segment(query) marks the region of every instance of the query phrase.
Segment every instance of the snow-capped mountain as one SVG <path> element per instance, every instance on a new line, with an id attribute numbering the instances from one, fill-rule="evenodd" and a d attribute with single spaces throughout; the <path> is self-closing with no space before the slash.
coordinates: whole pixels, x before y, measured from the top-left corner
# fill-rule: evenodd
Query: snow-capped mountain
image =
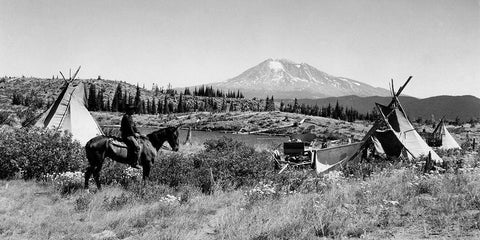
<path id="1" fill-rule="evenodd" d="M 272 95 L 276 98 L 312 98 L 333 97 L 350 95 L 365 96 L 389 96 L 391 92 L 382 88 L 377 88 L 361 82 L 346 78 L 333 76 L 319 70 L 305 63 L 297 63 L 284 59 L 267 59 L 261 63 L 247 70 L 238 76 L 225 81 L 211 84 L 214 88 L 235 90 L 239 89 L 247 97 L 258 97 L 262 98 L 268 95 Z"/>

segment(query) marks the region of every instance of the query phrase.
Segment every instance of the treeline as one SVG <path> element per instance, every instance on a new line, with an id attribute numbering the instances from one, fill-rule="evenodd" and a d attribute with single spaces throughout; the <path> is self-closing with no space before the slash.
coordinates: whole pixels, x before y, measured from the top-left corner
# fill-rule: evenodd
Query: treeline
<path id="1" fill-rule="evenodd" d="M 124 112 L 127 105 L 134 105 L 137 114 L 160 114 L 179 113 L 197 111 L 208 111 L 212 112 L 219 111 L 233 111 L 260 110 L 260 106 L 251 106 L 237 103 L 233 103 L 225 98 L 243 98 L 243 94 L 239 91 L 235 92 L 228 91 L 226 93 L 220 90 L 215 90 L 211 87 L 203 87 L 197 88 L 191 93 L 189 88 L 185 88 L 184 92 L 177 95 L 177 91 L 170 88 L 170 84 L 167 90 L 154 85 L 153 90 L 154 96 L 151 98 L 145 98 L 141 96 L 141 88 L 137 85 L 136 91 L 135 95 L 129 94 L 127 90 L 122 89 L 122 85 L 118 84 L 111 102 L 109 97 L 105 95 L 105 89 L 97 90 L 95 84 L 90 84 L 89 88 L 88 101 L 87 107 L 89 111 L 101 111 Z M 184 96 L 196 96 L 205 97 L 201 99 L 195 98 L 187 102 Z M 221 101 L 215 100 L 219 97 L 223 97 Z"/>
<path id="2" fill-rule="evenodd" d="M 220 89 L 215 89 L 211 86 L 207 86 L 203 85 L 202 86 L 194 88 L 193 92 L 187 87 L 183 90 L 183 95 L 193 96 L 212 97 L 216 97 L 237 98 L 244 98 L 243 94 L 240 90 L 234 91 L 227 90 L 226 92 Z M 154 85 L 153 88 L 154 95 L 157 96 L 161 94 L 179 95 L 178 94 L 177 90 L 172 89 L 171 85 L 169 84 L 165 90 L 163 87 L 158 87 L 158 85 Z"/>
<path id="3" fill-rule="evenodd" d="M 285 105 L 283 101 L 280 104 L 280 111 L 284 112 L 288 112 L 299 113 L 312 116 L 318 116 L 342 120 L 352 122 L 356 120 L 364 120 L 375 121 L 379 116 L 377 111 L 374 107 L 372 111 L 365 114 L 360 113 L 356 110 L 351 107 L 350 108 L 339 105 L 338 100 L 333 108 L 329 102 L 329 106 L 320 106 L 316 105 L 312 106 L 305 104 L 299 104 L 297 99 L 295 97 L 294 103 Z M 273 95 L 272 98 L 273 101 Z"/>
<path id="4" fill-rule="evenodd" d="M 209 97 L 217 97 L 236 98 L 244 98 L 244 97 L 243 93 L 238 90 L 237 92 L 228 90 L 229 91 L 225 92 L 219 89 L 214 90 L 212 86 L 208 87 L 203 85 L 197 88 L 196 86 L 194 90 L 193 89 L 193 94 L 190 94 L 190 90 L 189 88 L 185 88 L 184 93 L 186 95 L 200 96 Z"/>

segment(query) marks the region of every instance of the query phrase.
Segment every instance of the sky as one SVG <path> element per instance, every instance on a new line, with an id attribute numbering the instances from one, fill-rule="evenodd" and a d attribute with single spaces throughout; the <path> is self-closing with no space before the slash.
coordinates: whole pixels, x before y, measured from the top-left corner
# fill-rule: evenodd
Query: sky
<path id="1" fill-rule="evenodd" d="M 411 74 L 414 78 L 403 93 L 422 98 L 439 95 L 472 95 L 480 97 L 480 0 L 274 0 L 190 0 L 149 1 L 103 0 L 0 0 L 0 76 L 18 76 L 51 77 L 61 71 L 65 73 L 82 65 L 79 78 L 96 78 L 99 74 L 103 78 L 143 84 L 148 88 L 154 83 L 164 86 L 182 87 L 224 81 L 233 77 L 269 58 L 280 58 L 308 64 L 332 75 L 350 78 L 378 87 L 388 88 L 388 83 L 392 78 L 399 87 Z"/>

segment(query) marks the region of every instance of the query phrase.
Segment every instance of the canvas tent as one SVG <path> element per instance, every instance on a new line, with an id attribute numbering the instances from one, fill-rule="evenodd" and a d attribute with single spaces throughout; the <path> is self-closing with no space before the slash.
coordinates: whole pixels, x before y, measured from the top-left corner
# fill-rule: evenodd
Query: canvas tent
<path id="1" fill-rule="evenodd" d="M 444 122 L 444 119 L 442 118 L 438 125 L 437 125 L 435 129 L 428 140 L 429 145 L 435 147 L 439 147 L 437 148 L 445 150 L 452 149 L 461 149 L 460 145 L 458 144 L 450 133 L 447 129 Z"/>
<path id="2" fill-rule="evenodd" d="M 71 81 L 66 81 L 66 85 L 56 100 L 48 110 L 42 114 L 35 124 L 36 127 L 49 128 L 57 130 L 67 131 L 72 134 L 73 139 L 78 140 L 83 146 L 92 138 L 99 135 L 103 135 L 101 128 L 98 125 L 85 106 L 86 106 L 86 97 L 84 84 L 80 82 L 81 83 L 74 84 L 72 78 Z"/>
<path id="3" fill-rule="evenodd" d="M 372 134 L 371 139 L 373 141 L 376 151 L 391 156 L 399 157 L 400 155 L 404 155 L 411 159 L 417 159 L 422 156 L 428 156 L 430 152 L 433 161 L 437 162 L 442 162 L 442 160 L 422 138 L 410 122 L 397 97 L 394 96 L 393 103 L 388 106 L 384 106 L 377 103 L 377 107 L 384 121 L 384 125 L 387 128 L 383 130 L 377 130 Z"/>

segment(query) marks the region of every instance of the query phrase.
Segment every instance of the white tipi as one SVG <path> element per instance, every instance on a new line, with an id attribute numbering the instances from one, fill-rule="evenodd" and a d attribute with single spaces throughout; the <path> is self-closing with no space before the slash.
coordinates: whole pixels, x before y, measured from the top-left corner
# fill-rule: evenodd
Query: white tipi
<path id="1" fill-rule="evenodd" d="M 462 149 L 449 132 L 445 126 L 444 119 L 442 118 L 440 122 L 437 126 L 432 134 L 432 139 L 434 139 L 435 140 L 442 144 L 437 147 L 440 149 L 445 149 L 443 150 L 452 149 Z"/>
<path id="2" fill-rule="evenodd" d="M 86 99 L 85 88 L 83 83 L 74 84 L 73 81 L 80 68 L 80 66 L 73 77 L 66 82 L 66 85 L 59 96 L 54 103 L 40 118 L 35 124 L 34 126 L 67 131 L 72 134 L 73 139 L 78 140 L 83 146 L 92 138 L 99 135 L 103 135 L 101 128 L 98 125 L 85 106 L 86 106 Z"/>
<path id="3" fill-rule="evenodd" d="M 392 101 L 387 107 L 377 103 L 376 105 L 383 119 L 384 124 L 387 126 L 387 130 L 376 130 L 371 137 L 377 152 L 384 153 L 390 156 L 398 156 L 405 153 L 409 159 L 413 158 L 417 159 L 421 156 L 428 156 L 430 153 L 432 160 L 438 163 L 442 162 L 442 159 L 433 150 L 421 137 L 410 122 L 405 112 L 398 99 L 398 94 L 394 94 Z M 401 89 L 408 83 L 411 78 L 410 77 Z"/>
<path id="4" fill-rule="evenodd" d="M 382 152 L 392 156 L 398 155 L 402 153 L 402 146 L 405 150 L 409 159 L 418 158 L 423 155 L 423 156 L 427 156 L 430 152 L 432 160 L 438 163 L 443 161 L 428 144 L 421 137 L 409 121 L 397 98 L 395 98 L 395 103 L 392 108 L 381 105 L 377 103 L 377 106 L 382 116 L 385 120 L 388 130 L 378 131 L 372 136 L 377 152 Z M 382 147 L 379 147 L 378 141 Z"/>

